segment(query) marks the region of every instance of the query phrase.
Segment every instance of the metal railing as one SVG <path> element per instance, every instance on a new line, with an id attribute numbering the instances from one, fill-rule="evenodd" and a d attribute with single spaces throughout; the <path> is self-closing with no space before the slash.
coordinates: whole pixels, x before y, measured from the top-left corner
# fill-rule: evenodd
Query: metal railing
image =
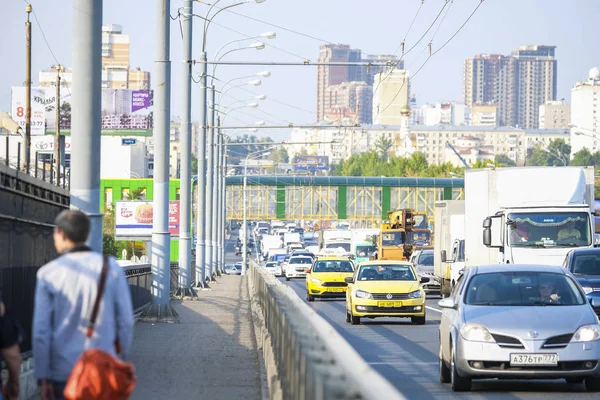
<path id="1" fill-rule="evenodd" d="M 22 143 L 17 143 L 17 153 L 13 154 L 9 152 L 10 145 L 8 136 L 7 135 L 4 154 L 0 154 L 0 164 L 4 165 L 27 174 L 43 181 L 59 187 L 70 189 L 70 168 L 63 166 L 59 166 L 58 171 L 56 170 L 55 163 L 49 161 L 40 155 L 49 153 L 36 151 L 32 155 L 33 160 L 30 164 L 29 171 L 27 171 L 27 166 L 21 156 Z"/>
<path id="2" fill-rule="evenodd" d="M 134 311 L 139 310 L 152 301 L 152 295 L 151 291 L 152 287 L 152 271 L 151 264 L 135 264 L 122 267 L 128 281 L 130 287 Z M 171 294 L 177 290 L 178 284 L 178 263 L 173 261 L 170 265 L 170 290 Z"/>
<path id="3" fill-rule="evenodd" d="M 362 358 L 332 326 L 314 311 L 290 288 L 284 285 L 262 268 L 251 262 L 249 277 L 252 288 L 252 297 L 260 304 L 265 325 L 270 337 L 281 388 L 283 399 L 300 400 L 350 399 L 355 400 L 400 400 L 406 398 L 362 359 Z"/>

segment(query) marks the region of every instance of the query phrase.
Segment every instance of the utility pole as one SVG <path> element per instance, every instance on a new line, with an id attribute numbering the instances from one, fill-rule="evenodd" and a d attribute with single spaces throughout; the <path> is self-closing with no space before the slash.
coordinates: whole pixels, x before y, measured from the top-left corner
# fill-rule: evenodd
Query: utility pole
<path id="1" fill-rule="evenodd" d="M 214 144 L 212 149 L 213 165 L 212 173 L 210 177 L 213 183 L 213 190 L 210 192 L 212 197 L 212 217 L 211 222 L 212 226 L 211 228 L 212 236 L 211 240 L 213 245 L 212 250 L 212 259 L 214 270 L 220 276 L 218 272 L 218 260 L 217 258 L 218 246 L 217 242 L 218 238 L 218 231 L 217 227 L 218 217 L 218 184 L 219 167 L 218 150 L 219 147 L 218 130 L 217 126 L 210 129 Z M 213 85 L 213 113 L 211 123 L 211 125 L 215 126 L 215 117 L 216 111 L 214 110 L 216 106 L 214 99 L 215 99 L 215 89 Z"/>
<path id="2" fill-rule="evenodd" d="M 226 205 L 226 187 L 225 182 L 227 171 L 226 167 L 227 165 L 227 159 L 225 155 L 225 147 L 220 146 L 221 150 L 221 164 L 222 168 L 221 183 L 221 197 L 222 201 L 221 205 L 220 214 L 221 234 L 219 239 L 221 244 L 221 264 L 222 272 L 224 272 L 225 260 L 225 239 Z M 225 140 L 224 136 L 221 132 L 220 125 L 220 118 L 218 118 L 218 123 L 221 140 L 221 144 L 224 144 Z"/>
<path id="3" fill-rule="evenodd" d="M 191 215 L 192 199 L 191 192 L 192 188 L 191 181 L 191 148 L 192 142 L 191 119 L 191 88 L 192 64 L 187 61 L 192 55 L 192 28 L 193 0 L 183 0 L 181 13 L 183 38 L 182 87 L 181 147 L 180 205 L 181 203 L 180 218 L 179 253 L 179 281 L 178 296 L 195 296 L 191 286 L 193 270 L 191 256 Z"/>
<path id="4" fill-rule="evenodd" d="M 89 245 L 95 252 L 102 252 L 102 215 L 100 211 L 100 168 L 101 126 L 101 71 L 102 65 L 101 54 L 103 0 L 73 0 L 72 6 L 73 18 L 73 33 L 72 37 L 76 38 L 73 45 L 72 131 L 78 133 L 72 136 L 72 147 L 75 151 L 71 152 L 71 166 L 70 201 L 71 207 L 78 209 L 87 214 L 91 222 L 91 230 L 88 240 Z"/>
<path id="5" fill-rule="evenodd" d="M 144 312 L 145 318 L 176 319 L 170 306 L 170 238 L 168 218 L 169 200 L 169 150 L 171 73 L 170 56 L 170 0 L 158 0 L 157 17 L 156 81 L 154 92 L 154 126 L 153 130 L 154 148 L 154 198 L 153 202 L 154 214 L 152 237 L 152 254 L 151 258 L 152 270 L 152 306 Z"/>
<path id="6" fill-rule="evenodd" d="M 213 258 L 215 261 L 215 269 L 217 276 L 221 276 L 221 243 L 220 239 L 221 233 L 221 229 L 220 216 L 221 206 L 224 200 L 220 197 L 221 187 L 221 160 L 220 156 L 221 148 L 221 136 L 218 127 L 218 117 L 217 120 L 217 127 L 215 130 L 215 138 L 216 142 L 215 146 L 215 162 L 216 164 L 214 177 L 215 181 L 215 186 L 213 203 L 215 211 L 215 215 L 213 221 L 213 232 L 214 234 L 213 239 L 214 243 Z"/>
<path id="7" fill-rule="evenodd" d="M 26 5 L 27 20 L 25 24 L 26 30 L 26 79 L 25 86 L 26 84 L 25 97 L 25 142 L 23 148 L 24 155 L 23 160 L 26 173 L 30 174 L 30 162 L 31 140 L 31 74 L 32 52 L 32 43 L 31 26 L 30 15 L 32 11 L 31 3 Z"/>
<path id="8" fill-rule="evenodd" d="M 213 213 L 214 185 L 213 173 L 214 167 L 214 138 L 215 106 L 215 88 L 213 84 L 210 89 L 211 102 L 210 113 L 209 115 L 211 128 L 206 132 L 208 133 L 206 152 L 207 156 L 206 179 L 206 203 L 205 205 L 207 212 L 205 216 L 205 228 L 207 244 L 205 257 L 208 274 L 207 279 L 212 281 L 213 279 L 213 232 L 212 233 L 213 225 L 212 220 L 216 217 Z"/>
<path id="9" fill-rule="evenodd" d="M 200 87 L 200 132 L 198 140 L 198 168 L 197 175 L 198 179 L 197 186 L 198 193 L 197 200 L 197 213 L 196 234 L 197 238 L 196 253 L 196 285 L 203 288 L 207 287 L 206 280 L 205 255 L 205 223 L 206 209 L 205 204 L 206 198 L 205 194 L 206 188 L 206 146 L 207 124 L 206 108 L 207 102 L 207 75 L 206 52 L 202 51 L 200 55 L 200 60 L 205 60 L 201 64 Z"/>
<path id="10" fill-rule="evenodd" d="M 56 182 L 60 187 L 60 162 L 61 164 L 60 155 L 60 88 L 61 80 L 60 73 L 62 68 L 60 64 L 56 66 L 57 71 L 56 82 L 56 97 L 55 101 L 56 107 L 55 106 L 56 116 L 55 141 L 54 142 L 55 162 Z"/>

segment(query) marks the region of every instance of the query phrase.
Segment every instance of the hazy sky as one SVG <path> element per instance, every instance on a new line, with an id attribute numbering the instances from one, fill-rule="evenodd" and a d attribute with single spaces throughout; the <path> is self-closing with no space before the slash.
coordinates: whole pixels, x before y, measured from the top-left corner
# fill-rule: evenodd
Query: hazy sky
<path id="1" fill-rule="evenodd" d="M 432 103 L 438 100 L 462 100 L 462 66 L 464 58 L 480 53 L 509 53 L 521 45 L 534 44 L 556 45 L 558 64 L 558 98 L 570 99 L 570 89 L 575 82 L 586 78 L 589 69 L 600 64 L 600 46 L 598 42 L 599 0 L 486 0 L 459 34 L 441 51 L 431 58 L 411 83 L 419 104 Z M 318 47 L 323 41 L 346 44 L 370 54 L 390 54 L 398 48 L 422 0 L 268 0 L 261 4 L 248 3 L 234 8 L 234 12 L 317 38 L 313 39 L 224 11 L 215 18 L 208 35 L 209 60 L 227 42 L 245 37 L 229 29 L 254 37 L 266 31 L 276 31 L 277 39 L 264 41 L 286 51 L 268 47 L 263 51 L 247 50 L 235 52 L 227 56 L 226 60 L 299 61 L 303 58 L 317 61 Z M 316 67 L 279 67 L 269 67 L 272 76 L 263 80 L 263 86 L 247 88 L 268 98 L 259 107 L 272 116 L 255 109 L 245 109 L 231 114 L 225 124 L 251 124 L 260 119 L 277 125 L 284 122 L 307 123 L 314 122 L 316 102 Z M 103 24 L 120 24 L 131 39 L 131 65 L 154 73 L 156 8 L 156 1 L 128 0 L 104 0 Z M 10 111 L 10 86 L 23 84 L 25 74 L 25 0 L 0 0 L 0 52 L 2 59 L 0 78 L 0 111 Z M 61 64 L 70 66 L 72 57 L 72 2 L 67 0 L 30 0 L 50 47 Z M 439 29 L 440 19 L 416 48 L 405 57 L 405 66 L 412 75 L 427 58 L 427 46 L 433 35 L 433 51 L 447 41 L 466 20 L 480 0 L 454 0 Z M 178 20 L 171 21 L 172 98 L 172 116 L 180 115 L 181 39 Z M 446 0 L 426 0 L 406 40 L 406 48 L 413 46 L 434 20 Z M 37 82 L 38 72 L 56 63 L 41 34 L 40 28 L 33 18 L 33 80 Z M 224 81 L 235 77 L 251 75 L 267 69 L 263 67 L 218 66 L 217 76 Z M 201 35 L 201 19 L 194 18 L 194 57 L 198 57 Z M 246 100 L 254 95 L 235 88 L 227 93 L 237 99 Z M 206 15 L 208 6 L 195 2 L 194 13 Z M 171 1 L 171 14 L 175 17 L 182 1 Z M 252 39 L 226 47 L 247 46 Z M 220 5 L 234 4 L 235 0 L 221 0 Z M 271 99 L 293 105 L 305 111 L 283 105 Z M 198 115 L 196 101 L 192 117 Z M 232 102 L 233 98 L 226 98 L 225 104 Z"/>

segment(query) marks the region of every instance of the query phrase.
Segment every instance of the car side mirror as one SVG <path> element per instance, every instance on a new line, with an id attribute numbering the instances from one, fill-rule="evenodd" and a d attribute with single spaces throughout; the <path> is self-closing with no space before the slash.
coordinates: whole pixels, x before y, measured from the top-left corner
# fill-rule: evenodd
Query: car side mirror
<path id="1" fill-rule="evenodd" d="M 448 297 L 448 298 L 443 299 L 438 302 L 438 306 L 442 308 L 452 309 L 456 309 L 457 308 L 457 304 L 454 300 L 454 298 L 452 298 Z"/>
<path id="2" fill-rule="evenodd" d="M 447 255 L 446 250 L 441 250 L 440 252 L 441 258 L 441 262 L 447 262 Z"/>
<path id="3" fill-rule="evenodd" d="M 310 269 L 305 269 L 305 271 L 304 272 L 309 274 L 311 271 Z"/>
<path id="4" fill-rule="evenodd" d="M 420 283 L 426 283 L 430 282 L 430 278 L 428 277 L 421 277 L 420 279 Z"/>
<path id="5" fill-rule="evenodd" d="M 343 280 L 347 283 L 350 283 L 348 284 L 354 283 L 354 278 L 352 277 L 347 277 Z"/>
<path id="6" fill-rule="evenodd" d="M 589 301 L 591 305 L 593 308 L 597 308 L 600 307 L 600 301 L 596 298 L 591 298 Z"/>

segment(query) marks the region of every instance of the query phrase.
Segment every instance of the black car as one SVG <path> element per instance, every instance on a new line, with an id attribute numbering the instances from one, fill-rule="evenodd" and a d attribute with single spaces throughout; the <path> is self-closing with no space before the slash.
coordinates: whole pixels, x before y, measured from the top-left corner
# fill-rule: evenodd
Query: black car
<path id="1" fill-rule="evenodd" d="M 567 269 L 574 274 L 576 278 L 583 288 L 589 300 L 594 299 L 595 305 L 594 309 L 596 314 L 600 316 L 600 248 L 578 248 L 570 251 L 564 260 L 563 267 Z"/>

